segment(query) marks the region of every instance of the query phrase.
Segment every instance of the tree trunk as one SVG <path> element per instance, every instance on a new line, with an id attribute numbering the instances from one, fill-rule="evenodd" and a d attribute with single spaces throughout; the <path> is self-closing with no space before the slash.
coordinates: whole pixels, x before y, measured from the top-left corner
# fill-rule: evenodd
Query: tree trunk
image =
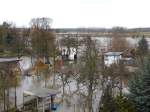
<path id="1" fill-rule="evenodd" d="M 55 55 L 54 53 L 53 62 L 53 85 L 54 89 L 56 84 L 55 83 Z"/>
<path id="2" fill-rule="evenodd" d="M 62 100 L 64 101 L 65 89 L 65 84 L 63 74 L 61 74 L 62 76 L 61 75 L 62 80 L 63 92 Z"/>
<path id="3" fill-rule="evenodd" d="M 92 78 L 91 80 L 90 78 L 90 82 L 88 90 L 88 110 L 89 112 L 93 112 L 92 103 L 93 89 L 92 90 L 93 84 Z"/>
<path id="4" fill-rule="evenodd" d="M 7 102 L 6 106 L 7 108 L 7 112 L 9 111 L 9 88 L 7 88 Z"/>
<path id="5" fill-rule="evenodd" d="M 33 56 L 31 54 L 31 64 L 33 68 Z"/>
<path id="6" fill-rule="evenodd" d="M 123 82 L 122 77 L 121 75 L 120 77 L 120 87 L 119 88 L 120 96 L 122 96 L 123 83 L 122 80 Z"/>
<path id="7" fill-rule="evenodd" d="M 16 84 L 15 86 L 15 110 L 17 110 L 17 99 L 16 88 Z"/>
<path id="8" fill-rule="evenodd" d="M 46 77 L 45 80 L 45 89 L 47 85 Z"/>
<path id="9" fill-rule="evenodd" d="M 5 90 L 5 86 L 4 88 L 4 112 L 6 111 L 6 97 Z"/>

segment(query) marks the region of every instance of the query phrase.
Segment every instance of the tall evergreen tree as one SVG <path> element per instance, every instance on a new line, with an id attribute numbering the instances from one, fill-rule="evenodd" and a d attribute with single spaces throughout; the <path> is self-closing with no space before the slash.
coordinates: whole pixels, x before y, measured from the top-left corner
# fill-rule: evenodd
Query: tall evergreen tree
<path id="1" fill-rule="evenodd" d="M 141 70 L 137 73 L 136 74 L 134 79 L 130 81 L 129 86 L 129 90 L 130 92 L 129 97 L 133 103 L 134 103 L 137 110 L 137 112 L 150 112 L 150 57 L 145 63 L 144 61 L 144 65 Z"/>

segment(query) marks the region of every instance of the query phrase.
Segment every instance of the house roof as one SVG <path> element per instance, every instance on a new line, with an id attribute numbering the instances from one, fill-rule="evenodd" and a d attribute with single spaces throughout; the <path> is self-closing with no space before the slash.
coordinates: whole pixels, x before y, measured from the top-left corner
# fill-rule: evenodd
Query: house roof
<path id="1" fill-rule="evenodd" d="M 44 98 L 46 97 L 55 95 L 59 93 L 59 91 L 53 89 L 43 88 L 38 88 L 40 87 L 33 89 L 24 91 L 23 93 L 24 93 L 28 95 L 37 97 Z"/>
<path id="2" fill-rule="evenodd" d="M 123 52 L 108 52 L 103 55 L 110 56 L 118 56 L 123 54 Z"/>

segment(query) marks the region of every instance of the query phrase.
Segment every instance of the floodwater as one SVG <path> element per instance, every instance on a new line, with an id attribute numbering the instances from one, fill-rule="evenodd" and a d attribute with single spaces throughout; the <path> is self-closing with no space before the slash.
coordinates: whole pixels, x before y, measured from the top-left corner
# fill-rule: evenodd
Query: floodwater
<path id="1" fill-rule="evenodd" d="M 97 43 L 102 45 L 100 46 L 108 46 L 110 43 L 112 38 L 108 37 L 94 37 L 94 39 L 98 41 Z M 130 37 L 126 37 L 127 42 L 128 42 L 131 47 L 137 47 L 139 40 L 143 37 L 137 37 L 139 38 L 135 37 L 135 38 Z M 147 41 L 150 49 L 150 38 L 148 37 L 145 38 Z"/>
<path id="2" fill-rule="evenodd" d="M 34 88 L 40 87 L 44 87 L 44 80 L 41 79 L 37 77 L 31 76 L 27 76 L 21 75 L 20 77 L 21 81 L 19 86 L 17 88 L 17 104 L 20 105 L 23 103 L 23 91 L 28 90 Z M 32 62 L 30 57 L 24 57 L 20 58 L 22 59 L 20 62 L 20 67 L 23 75 L 24 71 L 25 71 L 30 68 L 32 67 L 32 65 L 35 61 L 33 58 Z M 98 42 L 99 43 L 104 45 L 108 45 L 110 41 L 110 38 L 105 37 L 101 38 L 97 38 L 99 37 L 95 38 Z M 129 37 L 125 39 L 127 39 L 127 40 L 131 45 L 132 46 L 137 46 L 137 44 L 140 38 L 133 38 Z M 70 84 L 71 90 L 71 91 L 75 91 L 77 89 L 76 84 L 76 83 L 72 81 L 72 84 Z M 77 100 L 77 96 L 76 95 L 74 99 L 73 97 L 72 103 L 73 101 L 73 105 L 77 103 L 75 102 L 79 102 L 74 100 Z M 48 80 L 50 83 L 51 84 L 53 79 L 52 77 Z M 150 38 L 146 38 L 149 44 L 150 46 Z M 66 89 L 65 87 L 66 91 L 70 88 L 66 87 Z M 74 110 L 73 106 L 71 109 L 72 110 Z M 67 109 L 68 111 L 68 112 L 70 111 L 71 112 L 71 111 Z M 60 82 L 59 80 L 58 82 Z"/>

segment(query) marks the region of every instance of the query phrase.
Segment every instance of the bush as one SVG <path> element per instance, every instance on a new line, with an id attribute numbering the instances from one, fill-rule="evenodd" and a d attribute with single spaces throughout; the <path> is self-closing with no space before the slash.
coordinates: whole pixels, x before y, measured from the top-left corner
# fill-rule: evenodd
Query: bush
<path id="1" fill-rule="evenodd" d="M 135 110 L 134 105 L 130 102 L 128 98 L 124 96 L 119 96 L 121 95 L 117 96 L 114 98 L 114 99 L 116 107 L 116 112 L 135 112 Z"/>

